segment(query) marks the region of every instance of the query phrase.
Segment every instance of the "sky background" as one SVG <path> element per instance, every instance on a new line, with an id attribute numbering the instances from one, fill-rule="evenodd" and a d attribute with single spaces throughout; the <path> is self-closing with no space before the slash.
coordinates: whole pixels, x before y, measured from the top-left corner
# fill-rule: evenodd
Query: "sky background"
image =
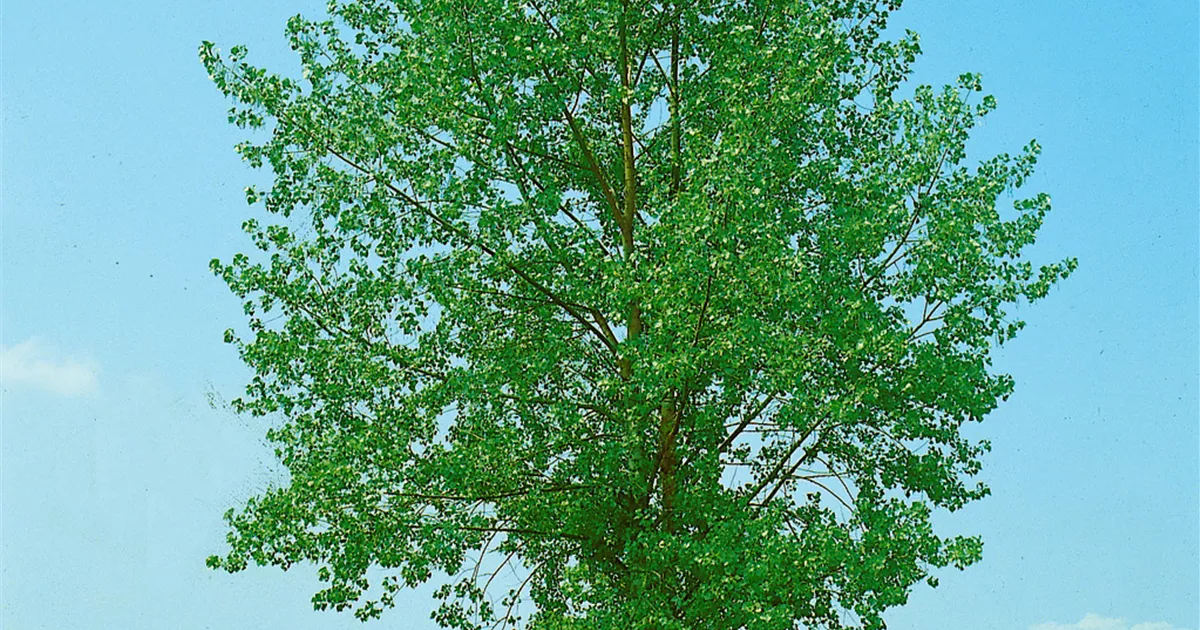
<path id="1" fill-rule="evenodd" d="M 248 169 L 231 148 L 243 135 L 225 121 L 227 106 L 196 58 L 199 41 L 250 45 L 252 62 L 288 72 L 298 67 L 283 38 L 284 21 L 292 14 L 323 15 L 323 2 L 9 0 L 2 5 L 0 219 L 0 438 L 0 628 L 9 629 L 361 628 L 350 615 L 313 612 L 309 600 L 318 585 L 311 567 L 252 569 L 234 576 L 204 569 L 205 556 L 223 550 L 223 512 L 264 488 L 273 466 L 260 423 L 208 405 L 206 395 L 234 398 L 249 376 L 221 331 L 244 322 L 239 302 L 207 269 L 208 260 L 250 248 L 238 225 L 251 214 L 241 189 L 264 178 Z M 918 63 L 916 81 L 941 85 L 965 71 L 979 72 L 1001 106 L 973 136 L 972 161 L 1038 140 L 1045 152 L 1027 192 L 1048 191 L 1055 206 L 1031 255 L 1038 263 L 1076 255 L 1081 267 L 1043 302 L 1019 311 L 1030 325 L 997 355 L 996 366 L 1016 376 L 1016 394 L 976 430 L 994 443 L 983 474 L 994 495 L 938 522 L 943 533 L 980 533 L 985 539 L 984 561 L 964 572 L 944 571 L 939 588 L 917 587 L 908 606 L 888 615 L 892 630 L 1200 630 L 1200 489 L 1198 283 L 1200 191 L 1197 4 L 1193 0 L 1141 2 L 909 0 L 892 25 L 919 31 L 926 54 Z M 368 627 L 429 629 L 430 601 L 419 593 Z"/>

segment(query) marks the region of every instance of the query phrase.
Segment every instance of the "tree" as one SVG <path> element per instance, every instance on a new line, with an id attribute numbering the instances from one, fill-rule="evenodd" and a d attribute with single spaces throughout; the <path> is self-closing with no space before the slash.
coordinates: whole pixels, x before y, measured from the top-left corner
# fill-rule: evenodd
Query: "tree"
<path id="1" fill-rule="evenodd" d="M 363 619 L 380 615 L 406 587 L 438 581 L 436 620 L 448 628 L 506 627 L 524 621 L 541 629 L 883 627 L 881 615 L 942 566 L 966 567 L 981 558 L 980 539 L 935 535 L 929 522 L 934 509 L 955 510 L 989 492 L 975 477 L 988 444 L 961 434 L 1009 395 L 1014 381 L 990 368 L 989 352 L 1022 328 L 1009 307 L 1042 297 L 1075 267 L 1073 259 L 1036 268 L 1021 258 L 1050 208 L 1045 194 L 997 205 L 1031 174 L 1039 146 L 965 166 L 968 131 L 996 105 L 971 73 L 942 90 L 920 85 L 909 99 L 898 95 L 920 50 L 915 33 L 891 40 L 882 33 L 899 0 L 658 0 L 334 0 L 327 22 L 291 18 L 286 32 L 303 65 L 300 80 L 252 66 L 240 45 L 224 56 L 206 41 L 200 56 L 218 88 L 235 102 L 229 120 L 259 133 L 237 149 L 255 169 L 270 164 L 274 184 L 246 194 L 274 219 L 243 224 L 260 252 L 211 265 L 245 304 L 249 330 L 225 333 L 255 374 L 236 410 L 277 419 L 268 432 L 288 477 L 229 514 L 229 551 L 208 564 L 233 572 L 248 566 L 314 563 L 327 586 L 312 599 L 317 608 L 353 609 Z"/>

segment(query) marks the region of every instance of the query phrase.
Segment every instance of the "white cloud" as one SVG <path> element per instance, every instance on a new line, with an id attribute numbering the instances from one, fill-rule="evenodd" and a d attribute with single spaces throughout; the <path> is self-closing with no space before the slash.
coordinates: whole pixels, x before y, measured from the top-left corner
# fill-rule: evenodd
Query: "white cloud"
<path id="1" fill-rule="evenodd" d="M 1130 625 L 1125 619 L 1103 617 L 1094 613 L 1089 613 L 1076 623 L 1061 623 L 1049 622 L 1031 626 L 1029 630 L 1185 630 L 1164 622 L 1144 622 Z"/>
<path id="2" fill-rule="evenodd" d="M 36 338 L 31 338 L 14 346 L 0 346 L 0 383 L 6 385 L 23 385 L 67 396 L 83 395 L 98 391 L 98 367 L 94 362 L 69 356 L 64 357 L 56 356 Z"/>

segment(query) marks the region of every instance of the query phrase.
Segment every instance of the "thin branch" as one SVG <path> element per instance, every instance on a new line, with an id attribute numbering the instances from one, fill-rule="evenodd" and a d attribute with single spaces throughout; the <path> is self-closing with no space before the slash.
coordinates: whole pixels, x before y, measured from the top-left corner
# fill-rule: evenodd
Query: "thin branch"
<path id="1" fill-rule="evenodd" d="M 786 453 L 773 468 L 748 495 L 748 503 L 752 502 L 761 491 L 776 480 L 793 455 L 799 450 L 804 443 L 820 426 L 826 417 L 822 417 L 813 423 L 803 435 L 793 443 Z M 792 467 L 788 471 L 785 475 L 790 475 L 812 455 L 820 444 L 818 439 L 811 447 L 806 450 Z M 775 495 L 773 490 L 771 496 Z"/>
<path id="2" fill-rule="evenodd" d="M 420 493 L 396 492 L 383 492 L 386 497 L 407 498 L 429 501 L 482 502 L 488 502 L 500 499 L 524 496 L 537 492 L 544 493 L 564 492 L 589 489 L 597 487 L 591 484 L 578 484 L 574 485 L 553 486 L 542 488 L 533 487 L 482 495 L 455 495 Z M 482 531 L 494 531 L 488 529 Z"/>
<path id="3" fill-rule="evenodd" d="M 519 599 L 520 594 L 538 571 L 550 561 L 549 557 L 531 569 L 529 574 L 512 595 L 504 616 L 500 621 L 493 625 L 494 628 L 502 623 L 502 627 L 507 626 L 511 618 L 512 611 Z"/>
<path id="4" fill-rule="evenodd" d="M 765 409 L 775 398 L 776 394 L 771 394 L 764 399 L 749 415 L 744 418 L 733 432 L 729 434 L 721 444 L 717 447 L 717 452 L 724 452 L 734 441 Z"/>

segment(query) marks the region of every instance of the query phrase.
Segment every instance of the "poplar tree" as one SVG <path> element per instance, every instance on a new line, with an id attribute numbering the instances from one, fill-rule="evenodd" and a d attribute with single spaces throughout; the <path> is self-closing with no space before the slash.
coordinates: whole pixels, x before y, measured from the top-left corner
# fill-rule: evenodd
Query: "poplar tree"
<path id="1" fill-rule="evenodd" d="M 967 135 L 996 105 L 972 73 L 941 89 L 907 84 L 919 47 L 917 34 L 884 34 L 897 0 L 334 0 L 327 20 L 290 19 L 286 32 L 302 71 L 283 75 L 250 64 L 241 45 L 224 54 L 205 41 L 199 55 L 217 87 L 234 102 L 229 121 L 252 131 L 236 150 L 253 168 L 270 167 L 270 189 L 246 188 L 247 201 L 263 209 L 243 225 L 256 249 L 210 265 L 244 303 L 249 325 L 225 334 L 255 375 L 233 405 L 238 412 L 264 417 L 285 477 L 227 514 L 229 548 L 207 564 L 235 573 L 249 565 L 312 566 L 323 583 L 313 605 L 376 618 L 411 587 L 434 582 L 433 618 L 444 628 L 703 629 L 883 628 L 882 613 L 945 567 L 965 568 L 982 556 L 978 537 L 935 534 L 930 517 L 987 495 L 977 477 L 988 443 L 962 434 L 1011 394 L 1014 379 L 991 368 L 990 353 L 1023 327 L 1011 307 L 1041 298 L 1076 266 L 1073 259 L 1036 267 L 1022 257 L 1051 206 L 1046 194 L 1015 194 L 1033 170 L 1039 146 L 968 163 Z"/>

